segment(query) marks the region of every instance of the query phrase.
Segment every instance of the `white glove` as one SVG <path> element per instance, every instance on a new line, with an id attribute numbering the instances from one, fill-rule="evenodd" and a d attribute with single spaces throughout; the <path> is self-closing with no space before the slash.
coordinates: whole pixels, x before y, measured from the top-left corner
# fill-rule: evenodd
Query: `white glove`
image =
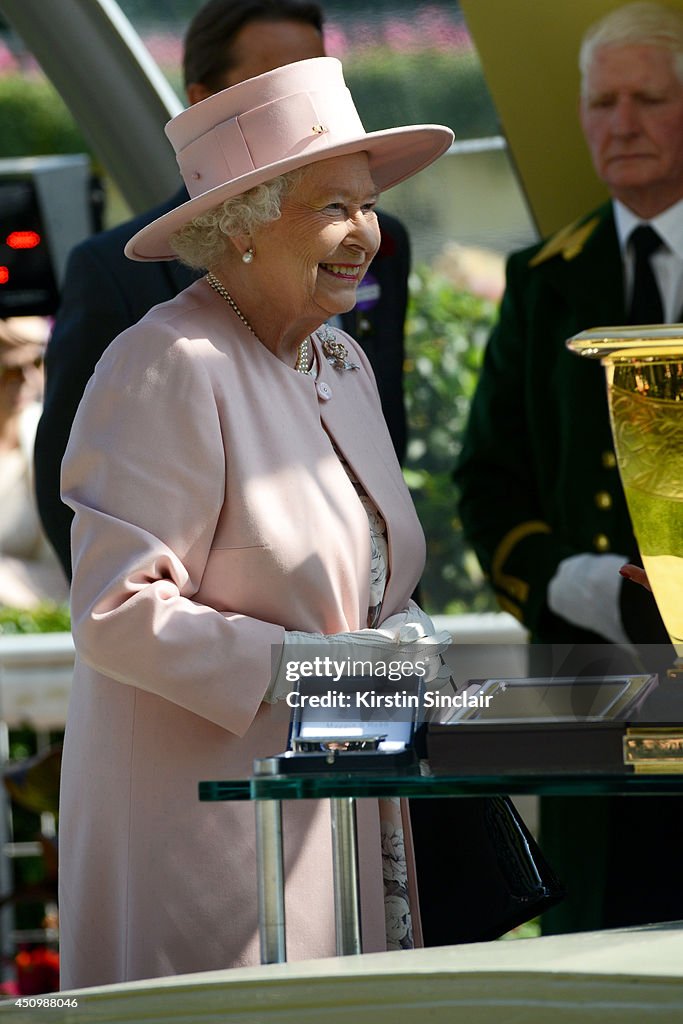
<path id="1" fill-rule="evenodd" d="M 450 634 L 444 631 L 427 636 L 416 636 L 417 624 L 411 620 L 386 629 L 386 624 L 401 616 L 390 617 L 380 629 L 364 629 L 352 632 L 333 634 L 310 633 L 295 631 L 286 631 L 281 659 L 272 679 L 264 700 L 268 702 L 275 702 L 286 697 L 292 691 L 293 681 L 287 678 L 288 662 L 313 657 L 327 658 L 339 664 L 361 660 L 374 665 L 394 661 L 421 663 L 426 680 L 437 676 L 442 664 L 441 652 L 447 648 L 451 640 Z M 406 642 L 400 639 L 401 630 L 410 626 L 410 641 Z M 307 652 L 300 650 L 297 658 L 297 648 L 308 648 Z M 335 679 L 331 676 L 331 686 Z M 385 678 L 384 673 L 377 673 Z"/>
<path id="2" fill-rule="evenodd" d="M 622 582 L 619 570 L 627 559 L 619 554 L 599 554 L 583 553 L 567 558 L 561 562 L 548 587 L 548 605 L 553 612 L 580 627 L 597 633 L 613 643 L 628 644 L 629 640 L 621 621 L 619 599 Z"/>
<path id="3" fill-rule="evenodd" d="M 441 656 L 448 648 L 453 640 L 448 630 L 437 631 L 433 621 L 414 601 L 410 600 L 407 608 L 383 621 L 378 630 L 393 637 L 396 642 L 409 645 L 410 650 L 415 650 L 423 657 L 429 658 L 425 680 L 431 683 L 433 688 L 440 688 L 450 681 L 451 675 Z"/>
<path id="4" fill-rule="evenodd" d="M 393 639 L 407 642 L 437 635 L 433 620 L 411 599 L 406 609 L 389 617 L 383 621 L 379 627 L 379 631 L 390 635 Z"/>

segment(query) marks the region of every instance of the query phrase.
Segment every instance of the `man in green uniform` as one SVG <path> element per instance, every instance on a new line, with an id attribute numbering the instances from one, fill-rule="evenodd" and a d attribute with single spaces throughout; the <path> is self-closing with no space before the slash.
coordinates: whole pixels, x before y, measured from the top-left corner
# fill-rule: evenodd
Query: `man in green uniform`
<path id="1" fill-rule="evenodd" d="M 618 568 L 638 554 L 618 474 L 608 416 L 604 373 L 598 362 L 581 359 L 565 350 L 565 339 L 581 330 L 602 325 L 680 321 L 683 304 L 683 14 L 655 3 L 631 3 L 610 13 L 587 31 L 579 54 L 582 79 L 580 119 L 596 171 L 610 192 L 611 201 L 542 243 L 510 257 L 499 320 L 490 339 L 455 477 L 461 492 L 460 510 L 465 532 L 493 586 L 500 605 L 526 624 L 533 640 L 545 643 L 666 643 L 667 636 L 650 595 L 619 576 Z M 553 801 L 542 807 L 542 840 L 550 859 L 568 885 L 569 897 L 547 930 L 575 930 L 683 917 L 683 889 L 679 861 L 683 838 L 683 807 L 678 799 Z"/>

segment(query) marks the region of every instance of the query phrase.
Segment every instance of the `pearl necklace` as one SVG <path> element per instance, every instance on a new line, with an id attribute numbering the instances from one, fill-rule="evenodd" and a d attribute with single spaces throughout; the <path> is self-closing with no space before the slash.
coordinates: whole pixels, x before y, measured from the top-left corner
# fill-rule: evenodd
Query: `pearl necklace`
<path id="1" fill-rule="evenodd" d="M 299 345 L 297 359 L 294 367 L 297 372 L 305 374 L 311 374 L 311 368 L 309 364 L 309 354 L 308 337 L 305 337 Z"/>
<path id="2" fill-rule="evenodd" d="M 237 305 L 235 301 L 217 277 L 209 271 L 206 275 L 206 279 L 211 288 L 226 300 L 236 315 L 254 337 L 261 341 L 249 322 Z M 298 372 L 304 374 L 311 374 L 311 368 L 309 365 L 309 354 L 308 337 L 305 337 L 298 347 L 297 357 L 294 369 Z"/>

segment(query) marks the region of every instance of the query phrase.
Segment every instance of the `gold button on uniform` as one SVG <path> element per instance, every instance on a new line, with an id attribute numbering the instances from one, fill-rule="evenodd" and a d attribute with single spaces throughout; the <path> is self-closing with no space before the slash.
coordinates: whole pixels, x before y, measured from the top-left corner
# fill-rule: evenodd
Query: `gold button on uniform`
<path id="1" fill-rule="evenodd" d="M 610 469 L 616 467 L 616 454 L 612 451 L 605 451 L 602 455 L 602 464 L 604 468 Z"/>
<path id="2" fill-rule="evenodd" d="M 594 497 L 595 503 L 598 509 L 603 510 L 607 510 L 611 508 L 612 504 L 612 498 L 609 492 L 605 491 L 598 491 Z"/>
<path id="3" fill-rule="evenodd" d="M 608 537 L 604 534 L 601 533 L 594 536 L 593 541 L 593 545 L 596 551 L 603 553 L 610 550 L 610 542 Z"/>

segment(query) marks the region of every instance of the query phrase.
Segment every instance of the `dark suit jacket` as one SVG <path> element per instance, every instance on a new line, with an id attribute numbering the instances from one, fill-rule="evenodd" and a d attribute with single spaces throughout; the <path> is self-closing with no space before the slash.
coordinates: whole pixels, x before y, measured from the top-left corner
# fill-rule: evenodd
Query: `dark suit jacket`
<path id="1" fill-rule="evenodd" d="M 141 318 L 152 306 L 169 300 L 193 281 L 197 274 L 176 261 L 141 263 L 125 258 L 123 246 L 140 228 L 188 199 L 183 188 L 164 204 L 112 229 L 89 238 L 74 249 L 69 258 L 61 300 L 46 356 L 46 385 L 43 412 L 36 435 L 35 460 L 36 495 L 43 526 L 69 577 L 71 511 L 61 502 L 59 482 L 61 463 L 77 408 L 86 385 L 105 349 L 118 334 Z M 406 426 L 402 384 L 404 352 L 403 334 L 410 255 L 407 233 L 399 221 L 383 213 L 378 214 L 383 243 L 370 269 L 370 309 L 354 310 L 342 317 L 343 327 L 362 344 L 374 368 L 384 413 L 400 461 L 405 454 Z"/>
<path id="2" fill-rule="evenodd" d="M 626 316 L 621 257 L 610 203 L 552 239 L 509 257 L 506 285 L 498 322 L 490 337 L 455 476 L 461 495 L 460 511 L 465 532 L 492 583 L 500 605 L 521 620 L 538 640 L 556 643 L 593 643 L 605 639 L 552 614 L 546 604 L 546 589 L 561 560 L 576 553 L 614 551 L 632 559 L 638 553 L 615 459 L 608 413 L 604 372 L 598 361 L 580 358 L 566 349 L 565 340 L 582 329 L 624 323 Z M 632 640 L 642 643 L 666 643 L 667 637 L 650 595 L 628 582 L 622 586 L 622 618 Z"/>

